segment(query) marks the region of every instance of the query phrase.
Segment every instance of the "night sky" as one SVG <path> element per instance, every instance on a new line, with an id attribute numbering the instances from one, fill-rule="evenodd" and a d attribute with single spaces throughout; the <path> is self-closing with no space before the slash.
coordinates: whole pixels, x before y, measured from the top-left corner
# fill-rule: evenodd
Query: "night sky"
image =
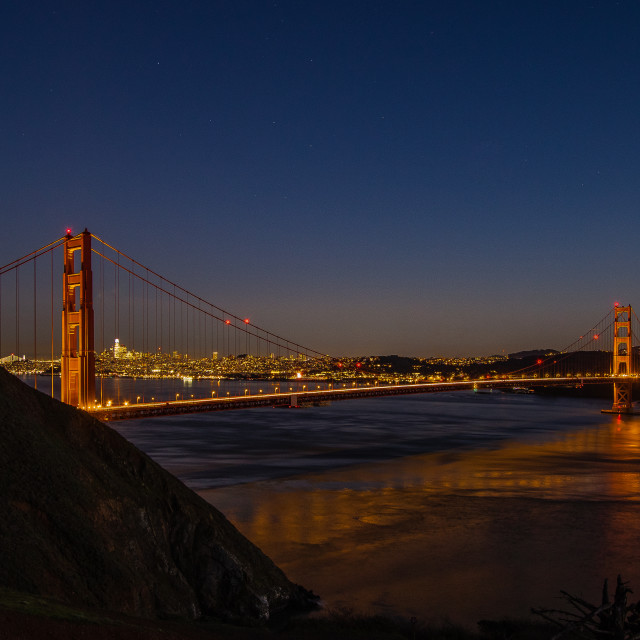
<path id="1" fill-rule="evenodd" d="M 597 322 L 616 301 L 640 305 L 640 238 L 637 225 L 640 196 L 640 6 L 638 0 L 468 1 L 159 1 L 59 2 L 8 0 L 0 22 L 0 207 L 3 224 L 0 263 L 4 264 L 64 234 L 65 228 L 88 230 L 204 298 L 287 338 L 329 354 L 482 355 L 542 347 L 563 348 Z"/>

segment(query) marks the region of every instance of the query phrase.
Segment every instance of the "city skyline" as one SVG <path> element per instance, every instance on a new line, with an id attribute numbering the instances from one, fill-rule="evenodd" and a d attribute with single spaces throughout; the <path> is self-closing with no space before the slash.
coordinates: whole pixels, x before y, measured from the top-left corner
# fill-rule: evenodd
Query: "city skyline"
<path id="1" fill-rule="evenodd" d="M 209 301 L 318 351 L 338 355 L 491 355 L 536 348 L 562 349 L 594 324 L 617 302 L 635 304 L 638 260 L 630 227 L 638 203 L 637 104 L 640 91 L 637 33 L 640 11 L 638 2 L 486 3 L 292 3 L 100 3 L 74 8 L 48 3 L 10 7 L 2 26 L 1 77 L 6 88 L 2 109 L 3 264 L 71 230 L 92 232 Z"/>

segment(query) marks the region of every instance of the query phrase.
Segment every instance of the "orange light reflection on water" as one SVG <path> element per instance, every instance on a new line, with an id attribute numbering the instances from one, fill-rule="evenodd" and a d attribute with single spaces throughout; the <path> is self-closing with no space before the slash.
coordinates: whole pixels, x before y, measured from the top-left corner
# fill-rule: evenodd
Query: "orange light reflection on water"
<path id="1" fill-rule="evenodd" d="M 202 493 L 284 569 L 290 578 L 319 593 L 332 606 L 345 605 L 368 611 L 429 618 L 447 615 L 472 626 L 480 617 L 527 616 L 531 606 L 556 606 L 560 589 L 597 599 L 603 578 L 621 574 L 640 589 L 640 473 L 640 418 L 610 419 L 596 427 L 558 436 L 546 442 L 508 443 L 494 449 L 426 454 L 280 480 L 211 490 Z"/>

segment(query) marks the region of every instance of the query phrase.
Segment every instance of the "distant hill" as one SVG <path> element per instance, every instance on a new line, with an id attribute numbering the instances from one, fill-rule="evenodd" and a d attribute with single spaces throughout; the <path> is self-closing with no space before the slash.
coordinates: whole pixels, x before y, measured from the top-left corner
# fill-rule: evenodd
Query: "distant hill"
<path id="1" fill-rule="evenodd" d="M 560 353 L 559 351 L 552 349 L 533 349 L 535 350 L 530 350 L 507 354 L 509 359 L 521 359 L 533 357 L 545 357 L 555 355 Z"/>
<path id="2" fill-rule="evenodd" d="M 266 620 L 275 612 L 290 608 L 309 608 L 314 599 L 311 593 L 289 581 L 270 559 L 244 537 L 215 509 L 110 428 L 82 412 L 32 389 L 0 368 L 0 571 L 0 586 L 55 598 L 64 603 L 98 608 L 143 617 L 180 617 L 194 619 L 204 615 L 226 620 Z"/>

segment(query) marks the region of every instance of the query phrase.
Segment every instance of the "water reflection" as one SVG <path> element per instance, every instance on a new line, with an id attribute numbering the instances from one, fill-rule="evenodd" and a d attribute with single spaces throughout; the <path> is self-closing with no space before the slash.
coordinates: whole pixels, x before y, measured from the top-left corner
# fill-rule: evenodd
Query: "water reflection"
<path id="1" fill-rule="evenodd" d="M 428 453 L 291 478 L 205 491 L 201 494 L 223 511 L 245 534 L 267 552 L 294 579 L 322 594 L 330 606 L 347 605 L 370 611 L 435 618 L 446 615 L 471 625 L 483 617 L 528 616 L 530 606 L 556 606 L 560 588 L 597 601 L 603 577 L 613 578 L 620 572 L 636 586 L 640 585 L 640 553 L 636 542 L 640 533 L 640 481 L 638 461 L 640 420 L 634 417 L 620 421 L 606 417 L 597 426 L 554 435 L 544 442 L 508 442 L 490 449 Z"/>
<path id="2" fill-rule="evenodd" d="M 324 390 L 330 387 L 332 383 L 323 381 L 291 380 L 245 380 L 170 378 L 96 377 L 96 403 L 104 405 L 110 403 L 117 405 L 128 403 L 174 400 L 178 399 L 203 398 L 265 394 L 270 393 L 287 393 L 306 390 Z M 60 400 L 60 376 L 46 376 L 20 375 L 20 379 L 41 391 Z"/>

